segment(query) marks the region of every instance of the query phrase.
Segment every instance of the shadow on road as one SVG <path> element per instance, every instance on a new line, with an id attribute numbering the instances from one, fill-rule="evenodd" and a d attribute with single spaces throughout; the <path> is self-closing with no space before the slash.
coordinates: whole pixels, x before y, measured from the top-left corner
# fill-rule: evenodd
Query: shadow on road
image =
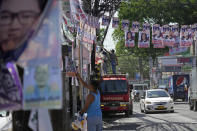
<path id="1" fill-rule="evenodd" d="M 134 113 L 129 119 L 128 117 L 128 121 L 127 123 L 127 119 L 124 115 L 120 114 L 114 114 L 108 115 L 103 117 L 104 123 L 103 130 L 123 130 L 127 131 L 131 130 L 140 131 L 192 131 L 196 130 L 197 126 L 197 123 L 189 123 L 171 122 L 169 121 L 164 119 L 155 117 L 150 115 L 143 114 L 135 112 Z M 140 122 L 137 122 L 133 121 L 132 123 L 132 118 L 136 118 L 140 120 Z M 151 118 L 157 119 L 153 121 L 147 119 L 148 117 Z M 157 120 L 161 120 L 164 122 L 157 122 Z M 120 119 L 124 119 L 125 122 L 123 122 L 123 120 Z M 154 113 L 152 114 L 156 114 L 158 113 Z M 117 120 L 119 121 L 121 122 L 117 122 Z"/>

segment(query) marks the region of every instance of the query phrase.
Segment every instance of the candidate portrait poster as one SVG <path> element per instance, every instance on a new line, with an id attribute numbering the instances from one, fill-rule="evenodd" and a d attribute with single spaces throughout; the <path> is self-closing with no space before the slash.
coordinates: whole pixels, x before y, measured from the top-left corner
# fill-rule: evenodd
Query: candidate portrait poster
<path id="1" fill-rule="evenodd" d="M 168 25 L 163 25 L 162 28 L 163 41 L 163 45 L 165 46 L 172 47 L 173 46 L 175 41 L 173 37 L 172 30 L 171 32 L 171 27 Z"/>
<path id="2" fill-rule="evenodd" d="M 197 40 L 197 24 L 193 24 L 191 28 L 192 28 L 192 38 L 195 40 Z"/>
<path id="3" fill-rule="evenodd" d="M 150 46 L 150 31 L 149 33 L 140 31 L 139 33 L 138 42 L 138 48 L 149 48 Z"/>
<path id="4" fill-rule="evenodd" d="M 125 31 L 125 47 L 134 47 L 135 45 L 135 32 L 127 31 Z"/>
<path id="5" fill-rule="evenodd" d="M 129 29 L 129 20 L 122 20 L 122 30 L 126 31 L 127 30 Z"/>
<path id="6" fill-rule="evenodd" d="M 24 80 L 23 99 L 23 108 L 26 109 L 36 109 L 41 108 L 54 109 L 58 109 L 62 107 L 62 83 L 60 82 L 62 78 L 61 76 L 61 72 L 57 66 L 53 66 L 45 64 L 41 64 L 43 65 L 39 65 L 26 68 L 24 74 Z"/>
<path id="7" fill-rule="evenodd" d="M 143 33 L 144 31 L 146 34 L 150 34 L 150 24 L 149 23 L 144 23 L 142 26 Z"/>
<path id="8" fill-rule="evenodd" d="M 131 31 L 137 33 L 139 32 L 139 22 L 136 21 L 132 22 L 132 24 Z"/>
<path id="9" fill-rule="evenodd" d="M 0 110 L 18 110 L 22 108 L 22 87 L 21 82 L 18 71 L 15 64 L 11 62 L 10 62 L 6 64 L 1 64 L 0 67 L 0 101 Z"/>
<path id="10" fill-rule="evenodd" d="M 112 24 L 112 28 L 118 28 L 119 24 L 119 19 L 117 17 L 113 17 Z"/>
<path id="11" fill-rule="evenodd" d="M 159 24 L 155 24 L 154 26 L 153 24 L 152 31 L 152 43 L 154 48 L 164 48 L 163 44 L 162 40 L 163 41 L 162 35 L 161 28 Z"/>
<path id="12" fill-rule="evenodd" d="M 109 16 L 105 16 L 105 14 L 102 18 L 102 25 L 104 26 L 108 26 L 110 23 L 110 17 Z"/>
<path id="13" fill-rule="evenodd" d="M 181 27 L 180 36 L 181 40 L 180 41 L 180 46 L 183 47 L 190 47 L 192 44 L 193 38 L 192 40 L 192 35 L 191 30 L 188 25 L 182 25 Z"/>

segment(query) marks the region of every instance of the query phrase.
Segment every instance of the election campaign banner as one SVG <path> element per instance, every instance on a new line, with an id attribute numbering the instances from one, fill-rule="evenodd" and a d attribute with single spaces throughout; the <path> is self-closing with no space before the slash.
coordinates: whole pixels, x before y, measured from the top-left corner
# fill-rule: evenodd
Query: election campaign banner
<path id="1" fill-rule="evenodd" d="M 113 17 L 112 24 L 112 28 L 118 28 L 119 24 L 119 19 L 117 17 Z"/>
<path id="2" fill-rule="evenodd" d="M 127 31 L 125 31 L 125 46 L 128 47 L 134 47 L 135 45 L 135 32 Z"/>
<path id="3" fill-rule="evenodd" d="M 154 26 L 153 24 L 152 31 L 152 43 L 154 48 L 164 48 L 163 41 L 162 43 L 163 40 L 162 35 L 161 28 L 159 24 L 155 24 Z"/>
<path id="4" fill-rule="evenodd" d="M 122 20 L 122 30 L 128 30 L 129 28 L 129 20 Z"/>
<path id="5" fill-rule="evenodd" d="M 163 45 L 165 46 L 169 46 L 170 47 L 174 46 L 174 43 L 175 41 L 172 35 L 171 27 L 168 25 L 163 25 L 162 28 L 163 41 Z"/>
<path id="6" fill-rule="evenodd" d="M 137 33 L 138 33 L 139 29 L 139 22 L 135 21 L 133 23 L 132 21 L 132 26 L 131 31 Z"/>
<path id="7" fill-rule="evenodd" d="M 144 31 L 140 31 L 139 33 L 138 44 L 138 48 L 149 48 L 150 46 L 150 31 L 149 33 L 146 31 L 142 32 Z"/>
<path id="8" fill-rule="evenodd" d="M 181 40 L 180 41 L 180 46 L 183 47 L 190 47 L 192 44 L 193 38 L 192 40 L 192 35 L 191 30 L 188 25 L 182 25 L 181 27 L 180 36 Z"/>

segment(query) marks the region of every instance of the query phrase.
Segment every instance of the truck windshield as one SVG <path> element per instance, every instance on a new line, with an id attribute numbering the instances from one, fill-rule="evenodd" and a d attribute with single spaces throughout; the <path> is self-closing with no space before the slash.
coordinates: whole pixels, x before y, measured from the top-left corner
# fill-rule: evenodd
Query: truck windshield
<path id="1" fill-rule="evenodd" d="M 116 94 L 121 93 L 127 93 L 128 90 L 126 80 L 104 80 L 103 82 L 102 80 L 101 87 L 101 93 L 105 93 L 103 94 L 110 93 Z"/>

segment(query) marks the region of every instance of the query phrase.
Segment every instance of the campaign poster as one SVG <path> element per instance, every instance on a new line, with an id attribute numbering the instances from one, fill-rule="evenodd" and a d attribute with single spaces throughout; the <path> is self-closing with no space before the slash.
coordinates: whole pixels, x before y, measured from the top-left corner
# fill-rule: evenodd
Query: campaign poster
<path id="1" fill-rule="evenodd" d="M 105 14 L 102 18 L 102 25 L 104 26 L 108 26 L 110 23 L 110 17 L 109 16 L 105 16 Z"/>
<path id="2" fill-rule="evenodd" d="M 21 56 L 20 56 L 17 63 L 25 67 L 29 65 L 34 65 L 41 64 L 45 63 L 53 65 L 62 65 L 60 64 L 61 56 L 61 41 L 60 36 L 62 35 L 60 30 L 61 24 L 61 13 L 59 3 L 58 1 L 54 1 L 47 12 L 45 18 L 43 18 L 43 21 L 37 31 L 34 35 L 33 37 L 28 40 L 28 45 Z"/>
<path id="3" fill-rule="evenodd" d="M 42 19 L 45 15 L 45 12 L 47 12 L 50 5 L 53 0 L 48 0 L 45 5 L 42 2 L 29 0 L 23 0 L 23 2 L 17 2 L 14 0 L 8 0 L 10 1 L 5 0 L 1 0 L 0 13 L 0 59 L 1 59 L 6 62 L 17 61 L 18 59 L 26 48 L 28 43 L 28 39 L 34 34 L 42 21 Z M 13 14 L 18 14 L 14 17 L 13 18 Z M 16 23 L 12 22 L 16 21 Z M 42 4 L 44 5 L 39 5 Z"/>
<path id="4" fill-rule="evenodd" d="M 154 26 L 153 24 L 152 31 L 152 43 L 154 48 L 164 48 L 163 41 L 162 43 L 163 40 L 162 35 L 161 28 L 159 24 L 155 24 Z"/>
<path id="5" fill-rule="evenodd" d="M 119 24 L 119 19 L 117 17 L 113 17 L 112 24 L 112 28 L 118 28 Z"/>
<path id="6" fill-rule="evenodd" d="M 88 43 L 93 44 L 93 40 L 91 39 L 92 27 L 90 26 L 91 25 L 85 24 L 83 29 L 84 29 L 83 41 Z"/>
<path id="7" fill-rule="evenodd" d="M 122 30 L 126 30 L 125 31 L 129 29 L 129 20 L 122 20 Z"/>
<path id="8" fill-rule="evenodd" d="M 188 47 L 181 47 L 180 44 L 180 36 L 177 36 L 175 40 L 175 42 L 174 46 L 169 48 L 169 55 L 181 55 L 186 56 L 190 55 L 190 52 Z"/>
<path id="9" fill-rule="evenodd" d="M 174 43 L 175 41 L 172 34 L 171 27 L 168 25 L 163 25 L 162 28 L 163 41 L 163 45 L 166 46 L 170 47 L 174 46 Z"/>
<path id="10" fill-rule="evenodd" d="M 149 33 L 140 31 L 139 33 L 138 42 L 138 48 L 149 48 L 150 46 L 150 31 Z"/>
<path id="11" fill-rule="evenodd" d="M 96 28 L 95 27 L 91 27 L 91 38 L 92 42 L 96 40 Z"/>
<path id="12" fill-rule="evenodd" d="M 135 45 L 135 32 L 127 31 L 125 31 L 125 47 L 134 47 Z"/>
<path id="13" fill-rule="evenodd" d="M 148 23 L 144 23 L 143 26 L 143 32 L 147 33 L 145 34 L 150 34 L 150 24 Z"/>
<path id="14" fill-rule="evenodd" d="M 136 21 L 132 22 L 132 24 L 131 31 L 137 33 L 139 32 L 139 26 L 140 28 L 139 22 Z"/>
<path id="15" fill-rule="evenodd" d="M 192 28 L 192 36 L 194 40 L 197 40 L 197 24 L 193 24 L 191 28 Z"/>
<path id="16" fill-rule="evenodd" d="M 30 66 L 25 69 L 24 76 L 24 80 L 23 99 L 23 108 L 26 109 L 36 109 L 40 108 L 53 109 L 58 109 L 62 107 L 62 86 L 61 81 L 62 77 L 61 76 L 61 72 L 58 66 L 53 66 L 45 64 L 44 65 L 42 64 L 43 65 L 31 66 Z"/>
<path id="17" fill-rule="evenodd" d="M 192 35 L 191 30 L 188 25 L 182 25 L 181 27 L 180 36 L 181 40 L 180 41 L 180 46 L 183 47 L 190 47 L 192 44 L 193 38 L 192 40 Z"/>
<path id="18" fill-rule="evenodd" d="M 66 67 L 66 76 L 70 77 L 74 77 L 76 72 L 77 72 L 76 65 L 76 64 L 74 60 L 71 60 L 73 59 L 67 56 L 65 60 L 66 64 L 65 63 Z"/>
<path id="19" fill-rule="evenodd" d="M 0 68 L 0 102 L 0 110 L 18 110 L 22 108 L 22 87 L 19 75 L 16 67 L 14 63 L 10 63 L 4 64 L 1 63 Z"/>
<path id="20" fill-rule="evenodd" d="M 79 15 L 83 14 L 83 12 L 80 6 L 79 0 L 70 0 L 70 6 L 72 18 L 76 21 L 80 22 L 81 18 L 81 16 Z"/>

